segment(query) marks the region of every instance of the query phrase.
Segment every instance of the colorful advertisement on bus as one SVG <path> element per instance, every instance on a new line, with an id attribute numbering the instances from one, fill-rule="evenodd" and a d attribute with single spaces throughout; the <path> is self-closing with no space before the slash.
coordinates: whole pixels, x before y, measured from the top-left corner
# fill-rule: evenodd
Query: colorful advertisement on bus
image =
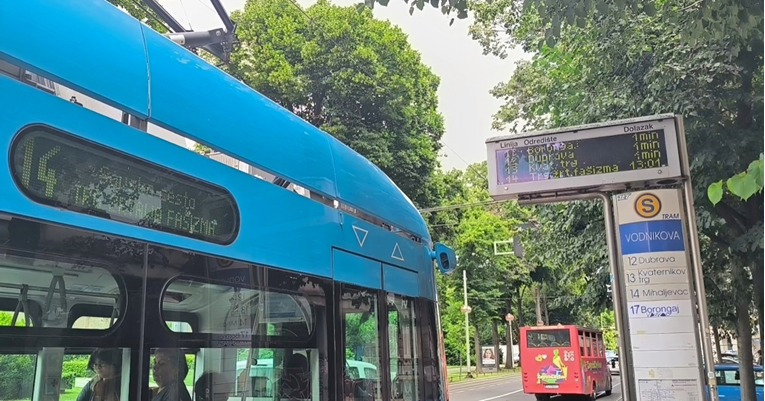
<path id="1" fill-rule="evenodd" d="M 610 373 L 605 360 L 605 351 L 601 332 L 593 330 L 581 329 L 574 326 L 554 326 L 552 327 L 522 327 L 520 346 L 522 376 L 524 393 L 537 395 L 550 394 L 582 394 L 586 395 L 611 391 Z"/>

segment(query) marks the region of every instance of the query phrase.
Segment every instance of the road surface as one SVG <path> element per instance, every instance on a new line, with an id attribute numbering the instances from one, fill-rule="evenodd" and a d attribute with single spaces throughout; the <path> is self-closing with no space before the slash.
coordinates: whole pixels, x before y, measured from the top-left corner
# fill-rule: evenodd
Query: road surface
<path id="1" fill-rule="evenodd" d="M 507 375 L 491 378 L 466 380 L 449 385 L 449 389 L 450 401 L 535 401 L 535 396 L 524 394 L 523 392 L 519 374 L 513 375 Z M 600 401 L 621 401 L 621 392 L 620 377 L 617 375 L 612 376 L 613 382 L 613 394 L 607 397 L 602 395 L 597 399 Z M 565 399 L 556 397 L 552 400 L 566 401 Z"/>

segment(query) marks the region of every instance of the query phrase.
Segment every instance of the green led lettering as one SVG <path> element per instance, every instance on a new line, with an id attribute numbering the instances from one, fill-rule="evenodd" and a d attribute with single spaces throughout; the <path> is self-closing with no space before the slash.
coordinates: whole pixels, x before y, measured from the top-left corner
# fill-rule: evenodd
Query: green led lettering
<path id="1" fill-rule="evenodd" d="M 206 234 L 209 236 L 213 237 L 216 235 L 217 229 L 217 221 L 215 220 L 213 220 L 209 222 L 208 229 Z"/>
<path id="2" fill-rule="evenodd" d="M 191 221 L 191 217 L 189 213 L 187 212 L 182 215 L 182 218 L 181 229 L 187 232 L 192 232 L 190 226 Z"/>
<path id="3" fill-rule="evenodd" d="M 34 144 L 35 138 L 33 137 L 26 141 L 24 148 L 24 158 L 22 174 L 22 183 L 24 187 L 28 187 L 29 185 L 31 175 L 31 171 L 33 160 Z"/>
<path id="4" fill-rule="evenodd" d="M 183 215 L 179 213 L 175 213 L 174 216 L 175 218 L 173 222 L 173 227 L 177 229 L 182 229 L 183 227 Z"/>
<path id="5" fill-rule="evenodd" d="M 56 171 L 47 167 L 47 162 L 60 151 L 60 146 L 55 146 L 40 158 L 38 170 L 38 179 L 46 184 L 45 192 L 45 196 L 50 198 L 53 197 L 56 183 Z"/>

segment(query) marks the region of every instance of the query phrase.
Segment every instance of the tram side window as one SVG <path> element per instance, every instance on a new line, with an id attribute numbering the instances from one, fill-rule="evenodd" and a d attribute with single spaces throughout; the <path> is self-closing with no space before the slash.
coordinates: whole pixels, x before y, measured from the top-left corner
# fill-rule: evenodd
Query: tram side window
<path id="1" fill-rule="evenodd" d="M 445 357 L 441 352 L 443 351 L 439 344 L 439 340 L 443 339 L 436 323 L 436 318 L 437 310 L 435 302 L 421 299 L 417 303 L 417 318 L 418 328 L 421 334 L 421 340 L 422 345 L 421 356 L 421 363 L 423 367 L 422 388 L 423 388 L 424 400 L 439 400 L 445 397 L 441 392 L 443 383 L 447 378 L 442 375 L 446 374 Z"/>
<path id="2" fill-rule="evenodd" d="M 0 215 L 0 252 L 2 259 L 0 265 L 0 300 L 5 311 L 17 310 L 30 320 L 30 326 L 41 328 L 51 327 L 64 328 L 71 327 L 76 315 L 75 310 L 91 309 L 105 312 L 101 317 L 113 316 L 112 323 L 116 321 L 124 305 L 120 298 L 123 290 L 111 272 L 117 267 L 126 274 L 130 274 L 133 267 L 135 275 L 140 273 L 142 247 L 129 241 L 8 216 Z M 105 330 L 112 326 L 98 322 L 76 327 L 91 330 Z M 16 300 L 10 308 L 6 300 Z M 26 323 L 25 319 L 17 319 L 16 327 L 19 321 Z"/>
<path id="3" fill-rule="evenodd" d="M 87 368 L 91 348 L 70 348 L 94 346 L 89 341 L 78 338 L 81 333 L 101 340 L 108 330 L 124 316 L 125 277 L 142 279 L 142 245 L 128 240 L 0 214 L 0 341 L 0 400 L 42 399 L 58 393 L 63 400 L 74 400 L 95 374 Z M 126 400 L 128 385 L 127 380 L 119 385 L 120 399 Z M 85 331 L 99 331 L 94 337 Z M 12 316 L 18 312 L 15 323 Z M 48 335 L 47 330 L 57 335 Z"/>
<path id="4" fill-rule="evenodd" d="M 380 361 L 379 332 L 377 321 L 378 311 L 378 299 L 374 292 L 343 285 L 342 290 L 341 301 L 343 336 L 345 347 L 345 375 L 343 389 L 343 400 L 381 400 L 381 386 L 379 380 Z M 372 377 L 366 375 L 375 372 Z"/>
<path id="5" fill-rule="evenodd" d="M 153 355 L 150 365 L 150 374 L 149 386 L 152 396 L 151 401 L 191 401 L 191 394 L 193 394 L 195 357 L 193 354 L 189 354 L 178 348 L 156 348 L 151 350 Z"/>
<path id="6" fill-rule="evenodd" d="M 391 378 L 391 400 L 414 401 L 418 395 L 418 368 L 419 352 L 416 341 L 418 334 L 416 327 L 414 304 L 413 300 L 399 295 L 387 293 L 388 317 L 388 332 L 390 356 Z"/>
<path id="7" fill-rule="evenodd" d="M 0 350 L 0 401 L 31 401 L 33 396 L 34 388 L 34 380 L 36 371 L 37 359 L 37 354 L 25 354 L 5 353 L 4 350 Z"/>
<path id="8" fill-rule="evenodd" d="M 198 350 L 194 361 L 189 360 L 189 373 L 181 378 L 178 370 L 165 374 L 175 378 L 175 388 L 185 387 L 189 394 L 212 394 L 224 399 L 231 397 L 246 401 L 261 401 L 279 399 L 314 400 L 327 400 L 328 372 L 319 368 L 320 364 L 328 360 L 326 353 L 326 299 L 323 285 L 332 286 L 326 282 L 295 273 L 290 273 L 261 266 L 234 263 L 220 263 L 213 260 L 214 264 L 201 263 L 191 268 L 204 269 L 211 264 L 217 270 L 205 272 L 199 269 L 194 272 L 219 279 L 183 276 L 171 282 L 163 295 L 162 313 L 168 327 L 178 338 L 200 339 L 199 334 L 208 334 L 205 346 Z M 158 376 L 151 379 L 156 394 L 161 394 L 163 361 L 160 355 Z M 193 328 L 184 322 L 172 321 L 177 315 L 194 321 Z M 240 278 L 235 286 L 227 279 L 233 276 Z"/>
<path id="9" fill-rule="evenodd" d="M 25 327 L 28 320 L 29 324 L 29 327 L 33 327 L 34 323 L 31 318 L 27 316 L 24 312 L 20 312 L 16 314 L 12 311 L 0 311 L 0 326 L 6 326 Z M 15 315 L 16 316 L 15 325 L 13 321 Z"/>

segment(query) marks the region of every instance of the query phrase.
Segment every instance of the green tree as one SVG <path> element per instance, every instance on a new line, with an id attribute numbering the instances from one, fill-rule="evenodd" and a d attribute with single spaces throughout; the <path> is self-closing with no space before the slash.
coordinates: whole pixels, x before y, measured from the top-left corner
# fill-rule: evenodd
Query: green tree
<path id="1" fill-rule="evenodd" d="M 141 1 L 127 0 L 106 0 L 123 10 L 138 20 L 146 24 L 155 30 L 161 33 L 167 32 L 167 28 L 164 23 L 146 4 Z"/>
<path id="2" fill-rule="evenodd" d="M 566 324 L 575 323 L 595 327 L 599 326 L 598 317 L 602 312 L 611 306 L 606 287 L 610 279 L 610 266 L 608 262 L 601 202 L 595 201 L 580 201 L 561 204 L 535 206 L 534 214 L 536 219 L 536 227 L 525 232 L 524 239 L 525 259 L 542 271 L 535 280 L 539 282 L 545 299 L 550 299 L 546 306 L 556 311 L 558 315 L 554 321 Z M 555 298 L 547 298 L 552 294 Z"/>
<path id="3" fill-rule="evenodd" d="M 419 53 L 412 49 L 405 34 L 388 22 L 375 20 L 369 10 L 358 12 L 356 8 L 333 6 L 323 0 L 305 10 L 276 0 L 247 1 L 243 11 L 232 12 L 231 17 L 236 22 L 240 46 L 232 55 L 230 63 L 222 68 L 248 85 L 317 127 L 329 133 L 376 164 L 418 205 L 426 206 L 438 204 L 438 200 L 431 197 L 431 177 L 438 164 L 437 158 L 444 129 L 442 117 L 437 110 L 437 91 L 440 80 L 421 60 Z M 167 31 L 161 20 L 142 3 L 129 0 L 108 0 L 161 33 Z M 211 150 L 203 145 L 195 148 L 201 154 Z"/>
<path id="4" fill-rule="evenodd" d="M 437 157 L 444 128 L 442 116 L 437 111 L 437 90 L 440 80 L 421 61 L 419 54 L 411 48 L 405 34 L 388 22 L 375 20 L 370 11 L 358 12 L 352 7 L 336 7 L 323 0 L 303 11 L 278 0 L 247 1 L 243 12 L 232 12 L 232 19 L 237 22 L 241 47 L 232 56 L 230 65 L 224 68 L 253 88 L 307 121 L 332 135 L 366 157 L 378 166 L 417 204 L 426 204 L 430 178 L 438 164 Z"/>
<path id="5" fill-rule="evenodd" d="M 691 25 L 698 21 L 699 3 L 679 1 L 661 3 L 654 15 L 626 10 L 624 14 L 604 12 L 584 22 L 565 26 L 558 39 L 543 45 L 532 61 L 521 63 L 509 81 L 496 87 L 492 92 L 506 102 L 496 116 L 495 127 L 515 129 L 556 127 L 669 112 L 684 115 L 699 228 L 703 234 L 727 253 L 730 264 L 704 264 L 706 274 L 714 275 L 713 269 L 729 269 L 738 286 L 744 285 L 751 274 L 761 333 L 763 320 L 762 293 L 763 204 L 762 191 L 748 197 L 722 196 L 714 206 L 708 198 L 707 187 L 726 177 L 733 177 L 743 171 L 757 171 L 750 167 L 752 160 L 758 160 L 763 149 L 762 31 L 745 24 L 747 34 L 721 29 L 689 41 Z M 506 46 L 519 44 L 531 49 L 548 40 L 550 26 L 543 13 L 532 10 L 518 14 L 517 2 L 487 5 L 478 16 L 476 32 L 487 32 L 489 27 L 505 26 L 499 30 L 511 36 L 500 38 L 482 37 L 486 51 L 501 55 Z M 748 319 L 748 314 L 737 314 L 742 319 Z M 745 330 L 740 329 L 739 335 L 746 336 Z"/>
<path id="6" fill-rule="evenodd" d="M 763 322 L 763 204 L 762 191 L 744 200 L 734 197 L 725 197 L 714 205 L 708 200 L 706 187 L 725 177 L 731 177 L 748 170 L 749 166 L 763 151 L 763 71 L 761 50 L 740 45 L 739 36 L 704 37 L 695 44 L 683 39 L 689 23 L 696 20 L 698 10 L 683 2 L 665 2 L 653 17 L 644 14 L 606 15 L 594 25 L 570 26 L 553 49 L 545 45 L 532 61 L 522 63 L 508 82 L 497 86 L 492 93 L 507 101 L 496 116 L 496 127 L 513 128 L 517 120 L 524 120 L 528 128 L 555 127 L 660 113 L 673 112 L 686 116 L 686 126 L 699 227 L 707 237 L 742 260 L 754 277 L 754 291 L 761 329 Z M 545 36 L 545 27 L 538 16 L 530 12 L 514 30 L 516 42 L 530 47 Z"/>

